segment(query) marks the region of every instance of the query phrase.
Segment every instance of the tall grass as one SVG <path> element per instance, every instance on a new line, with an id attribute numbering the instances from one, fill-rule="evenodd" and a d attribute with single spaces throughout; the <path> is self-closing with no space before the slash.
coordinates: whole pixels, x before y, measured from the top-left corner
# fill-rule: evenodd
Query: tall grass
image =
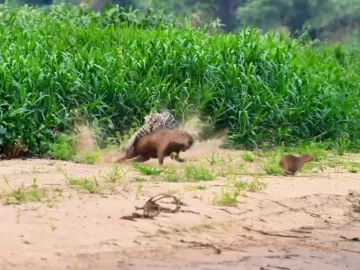
<path id="1" fill-rule="evenodd" d="M 168 17 L 150 16 L 140 18 L 134 13 L 125 13 L 114 8 L 99 14 L 70 5 L 58 5 L 49 10 L 26 7 L 9 7 L 0 4 L 0 145 L 13 145 L 20 140 L 35 153 L 47 151 L 55 139 L 54 130 L 62 132 L 70 128 L 75 118 L 74 110 L 86 119 L 95 121 L 105 129 L 106 134 L 127 130 L 135 120 L 142 122 L 145 115 L 161 101 L 179 118 L 191 112 L 199 111 L 205 116 L 211 116 L 216 129 L 230 127 L 229 142 L 233 145 L 242 145 L 250 148 L 263 143 L 272 144 L 291 144 L 303 140 L 328 140 L 333 147 L 345 140 L 349 148 L 360 149 L 360 110 L 359 106 L 360 90 L 359 55 L 349 55 L 341 45 L 327 45 L 311 46 L 278 34 L 260 35 L 255 29 L 246 29 L 236 34 L 211 34 L 185 26 L 175 26 Z"/>

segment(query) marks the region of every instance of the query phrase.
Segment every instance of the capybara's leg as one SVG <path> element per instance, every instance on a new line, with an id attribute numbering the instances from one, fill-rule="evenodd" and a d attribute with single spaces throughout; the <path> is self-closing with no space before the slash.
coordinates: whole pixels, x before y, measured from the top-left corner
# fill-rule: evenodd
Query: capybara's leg
<path id="1" fill-rule="evenodd" d="M 162 166 L 164 161 L 165 155 L 164 157 L 164 152 L 162 151 L 158 151 L 157 153 L 159 165 Z"/>
<path id="2" fill-rule="evenodd" d="M 124 156 L 118 159 L 116 162 L 122 162 L 127 159 L 131 159 L 137 156 L 139 156 L 134 152 L 136 151 L 129 151 L 131 152 L 126 152 Z"/>
<path id="3" fill-rule="evenodd" d="M 286 172 L 285 170 L 285 176 L 294 176 L 294 172 L 292 172 L 287 170 Z"/>
<path id="4" fill-rule="evenodd" d="M 126 155 L 125 155 L 121 157 L 116 160 L 116 162 L 124 162 L 122 161 L 126 160 Z"/>
<path id="5" fill-rule="evenodd" d="M 132 161 L 137 162 L 144 162 L 149 160 L 150 158 L 151 157 L 147 156 L 140 155 L 138 156 Z"/>
<path id="6" fill-rule="evenodd" d="M 172 156 L 171 157 L 178 162 L 181 162 L 179 163 L 184 162 L 184 159 L 180 158 L 179 156 L 179 152 L 174 152 L 174 155 Z"/>

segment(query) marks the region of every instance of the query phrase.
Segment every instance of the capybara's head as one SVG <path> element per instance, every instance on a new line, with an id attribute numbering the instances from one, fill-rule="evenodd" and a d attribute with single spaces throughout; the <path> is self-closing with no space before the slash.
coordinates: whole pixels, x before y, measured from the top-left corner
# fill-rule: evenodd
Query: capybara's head
<path id="1" fill-rule="evenodd" d="M 186 131 L 185 130 L 181 130 L 178 134 L 178 139 L 177 141 L 183 145 L 183 147 L 182 151 L 186 151 L 188 149 L 194 144 L 194 140 L 193 136 Z"/>
<path id="2" fill-rule="evenodd" d="M 310 162 L 313 161 L 313 156 L 309 154 L 305 154 L 301 156 L 301 159 L 306 162 Z"/>

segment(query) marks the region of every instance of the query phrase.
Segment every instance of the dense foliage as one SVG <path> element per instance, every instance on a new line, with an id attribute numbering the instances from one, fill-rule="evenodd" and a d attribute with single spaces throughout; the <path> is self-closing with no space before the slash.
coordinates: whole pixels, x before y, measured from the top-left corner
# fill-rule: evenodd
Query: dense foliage
<path id="1" fill-rule="evenodd" d="M 218 18 L 224 26 L 223 29 L 234 32 L 241 30 L 245 26 L 249 26 L 253 25 L 264 31 L 289 31 L 293 34 L 299 35 L 306 28 L 313 39 L 318 38 L 323 40 L 328 38 L 332 40 L 341 41 L 346 41 L 350 39 L 360 39 L 359 24 L 360 26 L 360 0 L 165 0 L 57 0 L 5 0 L 11 3 L 39 5 L 58 4 L 63 1 L 77 4 L 84 3 L 90 4 L 97 12 L 109 4 L 118 4 L 123 7 L 127 7 L 131 6 L 144 12 L 149 8 L 158 9 L 165 9 L 170 13 L 177 13 L 182 16 L 184 15 L 193 17 L 193 26 L 197 26 L 206 24 Z"/>
<path id="2" fill-rule="evenodd" d="M 0 146 L 13 146 L 23 141 L 34 152 L 45 152 L 54 138 L 53 130 L 64 131 L 71 128 L 75 115 L 71 111 L 75 109 L 81 116 L 89 120 L 96 120 L 109 135 L 118 130 L 127 130 L 135 120 L 142 122 L 145 115 L 162 101 L 180 118 L 198 110 L 205 116 L 211 116 L 217 129 L 227 127 L 231 128 L 230 142 L 247 146 L 254 146 L 261 143 L 280 144 L 296 143 L 300 140 L 330 140 L 333 146 L 339 144 L 360 148 L 359 102 L 360 94 L 359 54 L 352 54 L 341 46 L 308 44 L 275 34 L 261 35 L 254 30 L 246 29 L 237 34 L 210 34 L 187 27 L 177 28 L 170 23 L 170 19 L 155 16 L 139 17 L 113 9 L 100 14 L 82 10 L 74 6 L 56 6 L 51 11 L 24 7 L 10 9 L 2 5 L 0 9 L 0 62 Z M 166 28 L 163 22 L 169 19 Z"/>
<path id="3" fill-rule="evenodd" d="M 219 18 L 224 25 L 224 29 L 233 32 L 241 30 L 244 26 L 255 26 L 263 31 L 276 30 L 288 31 L 297 35 L 301 33 L 306 29 L 313 39 L 318 38 L 323 40 L 327 39 L 343 41 L 353 37 L 360 38 L 359 32 L 360 18 L 360 0 L 223 0 L 219 1 L 213 0 L 154 0 L 150 1 L 146 0 L 133 0 L 134 6 L 141 9 L 148 7 L 162 8 L 167 10 L 172 13 L 177 12 L 181 14 L 190 14 L 198 16 L 200 24 L 207 23 Z M 115 2 L 120 0 L 111 0 Z"/>

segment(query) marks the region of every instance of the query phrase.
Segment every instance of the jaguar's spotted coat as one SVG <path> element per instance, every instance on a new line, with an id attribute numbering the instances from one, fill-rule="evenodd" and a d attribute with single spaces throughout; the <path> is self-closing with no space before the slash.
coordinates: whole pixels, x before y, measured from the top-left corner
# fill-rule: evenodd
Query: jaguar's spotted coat
<path id="1" fill-rule="evenodd" d="M 160 112 L 161 113 L 154 113 L 149 116 L 145 117 L 145 122 L 135 133 L 129 140 L 129 142 L 126 148 L 126 152 L 132 151 L 134 145 L 138 138 L 142 137 L 152 132 L 153 131 L 161 128 L 172 129 L 179 127 L 179 126 L 174 116 L 167 110 L 163 108 L 162 108 Z"/>

